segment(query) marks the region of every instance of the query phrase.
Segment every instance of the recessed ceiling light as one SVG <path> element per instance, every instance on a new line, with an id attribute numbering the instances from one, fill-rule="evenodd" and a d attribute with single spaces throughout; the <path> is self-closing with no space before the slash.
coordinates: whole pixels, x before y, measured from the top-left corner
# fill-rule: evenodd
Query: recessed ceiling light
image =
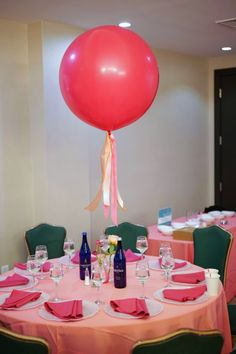
<path id="1" fill-rule="evenodd" d="M 120 22 L 119 25 L 120 27 L 127 28 L 131 27 L 131 23 L 126 21 L 124 22 Z"/>
<path id="2" fill-rule="evenodd" d="M 226 47 L 222 47 L 221 50 L 224 51 L 231 51 L 232 49 L 232 48 L 228 46 Z"/>

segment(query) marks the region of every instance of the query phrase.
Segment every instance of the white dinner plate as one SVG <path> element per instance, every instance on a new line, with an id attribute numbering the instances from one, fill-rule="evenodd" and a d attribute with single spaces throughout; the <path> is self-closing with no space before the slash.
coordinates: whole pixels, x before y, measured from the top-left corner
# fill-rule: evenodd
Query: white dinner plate
<path id="1" fill-rule="evenodd" d="M 195 271 L 186 272 L 188 271 L 183 272 L 179 272 L 181 271 L 177 272 L 177 271 L 173 274 L 171 274 L 170 281 L 171 283 L 176 285 L 179 286 L 177 285 L 182 285 L 186 287 L 186 285 L 192 286 L 196 286 L 200 285 L 205 284 L 205 280 L 202 281 L 198 283 L 193 283 L 193 284 L 191 283 L 177 282 L 173 280 L 172 281 L 172 276 L 175 275 L 179 274 L 180 275 L 188 274 L 192 273 L 196 273 L 198 271 L 195 270 Z"/>
<path id="2" fill-rule="evenodd" d="M 164 288 L 160 289 L 155 292 L 154 293 L 154 297 L 158 300 L 166 303 L 178 305 L 190 305 L 199 304 L 204 302 L 208 300 L 209 297 L 207 292 L 206 292 L 195 300 L 191 301 L 184 301 L 184 302 L 172 300 L 170 299 L 166 299 L 163 294 L 163 290 L 165 290 L 168 288 Z M 171 289 L 180 289 L 182 290 L 192 288 L 192 286 L 184 286 L 186 287 L 180 286 L 171 286 Z"/>
<path id="3" fill-rule="evenodd" d="M 99 306 L 93 302 L 87 301 L 88 300 L 84 300 L 82 301 L 83 311 L 83 317 L 75 319 L 62 319 L 55 316 L 47 311 L 44 307 L 38 310 L 40 311 L 38 312 L 40 316 L 41 317 L 47 320 L 52 321 L 66 322 L 77 321 L 83 320 L 94 316 L 99 310 Z M 70 300 L 64 300 L 60 302 L 72 301 Z"/>
<path id="4" fill-rule="evenodd" d="M 231 217 L 235 215 L 235 212 L 234 211 L 230 211 L 224 210 L 223 209 L 222 214 L 227 217 Z"/>
<path id="5" fill-rule="evenodd" d="M 17 267 L 14 267 L 14 272 L 23 276 L 29 276 L 27 277 L 31 276 L 29 272 L 29 271 L 21 269 Z M 42 275 L 44 277 L 48 275 L 49 275 L 50 272 L 48 272 L 50 271 L 46 272 L 40 273 L 42 272 L 37 273 L 36 278 L 39 277 L 39 279 Z"/>
<path id="6" fill-rule="evenodd" d="M 186 223 L 184 222 L 172 222 L 172 227 L 176 230 L 178 230 L 186 227 Z"/>
<path id="7" fill-rule="evenodd" d="M 152 317 L 156 316 L 163 311 L 163 306 L 156 301 L 154 300 L 149 299 L 145 299 L 147 307 L 149 314 L 150 317 Z M 109 305 L 111 304 L 106 304 L 104 307 L 104 309 L 105 313 L 113 317 L 115 317 L 125 319 L 135 319 L 144 318 L 141 316 L 139 317 L 130 315 L 128 314 L 117 312 Z"/>
<path id="8" fill-rule="evenodd" d="M 37 300 L 31 301 L 28 303 L 18 308 L 13 307 L 11 308 L 3 309 L 6 310 L 24 310 L 31 309 L 37 307 L 45 302 L 49 299 L 49 295 L 46 293 L 42 292 L 40 296 Z M 2 305 L 4 303 L 5 299 L 9 297 L 10 294 L 8 293 L 9 294 L 4 294 L 0 296 L 0 305 Z"/>
<path id="9" fill-rule="evenodd" d="M 70 256 L 66 255 L 61 257 L 58 259 L 58 262 L 68 267 L 69 265 L 69 257 Z M 96 261 L 96 257 L 95 255 L 91 255 L 91 262 L 92 262 Z M 71 262 L 71 264 L 74 268 L 75 265 L 75 267 L 79 267 L 79 263 L 75 263 Z M 72 257 L 73 259 L 73 256 Z"/>
<path id="10" fill-rule="evenodd" d="M 1 287 L 0 290 L 2 292 L 10 292 L 14 289 L 20 290 L 24 290 L 29 289 L 35 286 L 38 282 L 37 278 L 34 284 L 34 278 L 28 276 L 24 276 L 29 279 L 29 281 L 28 283 L 23 285 L 19 285 L 7 287 Z M 4 280 L 8 277 L 6 276 L 0 276 L 0 281 Z"/>
<path id="11" fill-rule="evenodd" d="M 174 230 L 175 229 L 171 226 L 167 225 L 158 225 L 157 227 L 159 231 L 163 234 L 169 236 L 167 235 L 172 235 L 172 234 Z"/>
<path id="12" fill-rule="evenodd" d="M 163 271 L 164 269 L 161 268 L 160 265 L 158 257 L 154 260 L 149 260 L 149 267 L 150 269 L 159 271 Z M 186 265 L 180 268 L 174 269 L 170 272 L 179 272 L 183 270 L 185 270 L 193 266 L 192 265 L 192 264 L 187 261 L 179 259 L 175 259 L 176 264 L 177 263 L 186 262 Z"/>

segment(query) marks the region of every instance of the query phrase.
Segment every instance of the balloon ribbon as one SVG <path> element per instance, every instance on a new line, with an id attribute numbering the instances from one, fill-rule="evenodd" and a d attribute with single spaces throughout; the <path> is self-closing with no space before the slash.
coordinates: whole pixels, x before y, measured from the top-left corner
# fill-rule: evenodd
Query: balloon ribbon
<path id="1" fill-rule="evenodd" d="M 117 211 L 118 204 L 123 210 L 125 209 L 123 201 L 121 197 L 118 189 L 117 176 L 117 161 L 116 142 L 113 134 L 109 132 L 106 132 L 106 138 L 105 143 L 102 150 L 100 159 L 101 165 L 102 177 L 100 187 L 98 192 L 96 196 L 93 200 L 85 209 L 90 211 L 94 211 L 98 206 L 100 201 L 103 196 L 103 205 L 104 213 L 105 217 L 108 217 L 111 206 L 111 219 L 116 226 L 118 224 Z"/>

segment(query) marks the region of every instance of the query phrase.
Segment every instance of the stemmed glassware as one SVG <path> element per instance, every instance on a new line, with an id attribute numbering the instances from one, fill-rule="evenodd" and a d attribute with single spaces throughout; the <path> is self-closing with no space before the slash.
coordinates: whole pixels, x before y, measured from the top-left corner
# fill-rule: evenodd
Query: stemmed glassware
<path id="1" fill-rule="evenodd" d="M 32 275 L 34 283 L 34 287 L 37 283 L 36 280 L 36 276 L 40 271 L 40 265 L 38 261 L 35 256 L 36 255 L 28 255 L 27 260 L 27 271 Z"/>
<path id="2" fill-rule="evenodd" d="M 144 254 L 145 252 L 148 248 L 148 241 L 146 236 L 138 236 L 136 242 L 136 247 L 142 255 L 142 259 L 144 258 Z"/>
<path id="3" fill-rule="evenodd" d="M 60 282 L 63 278 L 64 274 L 63 267 L 63 265 L 59 263 L 55 263 L 51 265 L 50 270 L 50 278 L 54 281 L 55 285 L 55 290 L 56 288 L 55 294 L 55 298 L 54 296 L 53 301 L 58 301 L 61 299 L 58 296 L 58 287 Z"/>
<path id="4" fill-rule="evenodd" d="M 100 296 L 100 289 L 105 279 L 105 270 L 103 266 L 96 262 L 92 265 L 91 278 L 92 286 L 97 288 L 97 298 L 95 301 L 95 303 L 99 305 L 103 304 L 103 301 L 101 301 Z"/>
<path id="5" fill-rule="evenodd" d="M 109 249 L 109 236 L 104 234 L 105 235 L 101 235 L 100 238 L 100 242 L 101 248 L 104 253 Z"/>
<path id="6" fill-rule="evenodd" d="M 69 259 L 69 268 L 73 268 L 73 266 L 71 260 L 72 256 L 75 252 L 75 243 L 72 239 L 69 239 L 65 240 L 63 248 L 64 249 L 64 253 L 67 255 L 68 255 Z"/>
<path id="7" fill-rule="evenodd" d="M 164 250 L 161 261 L 161 266 L 163 270 L 164 268 L 165 274 L 165 278 L 167 282 L 166 286 L 167 288 L 170 284 L 170 277 L 171 271 L 174 267 L 175 263 L 175 259 L 174 259 L 172 251 L 170 247 L 168 247 Z"/>
<path id="8" fill-rule="evenodd" d="M 147 298 L 145 295 L 145 286 L 144 288 L 145 283 L 149 278 L 150 276 L 149 265 L 147 261 L 143 259 L 136 263 L 136 271 L 135 273 L 136 277 L 142 285 L 142 295 L 139 297 L 143 298 Z"/>
<path id="9" fill-rule="evenodd" d="M 45 262 L 46 262 L 48 258 L 48 254 L 46 245 L 37 245 L 35 249 L 35 257 L 40 265 L 41 272 L 40 279 L 42 279 L 44 278 L 43 273 L 43 266 Z"/>

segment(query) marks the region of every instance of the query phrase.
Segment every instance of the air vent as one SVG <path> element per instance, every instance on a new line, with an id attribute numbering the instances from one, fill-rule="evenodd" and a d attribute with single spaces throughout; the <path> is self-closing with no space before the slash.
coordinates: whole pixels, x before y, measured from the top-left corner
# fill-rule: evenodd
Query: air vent
<path id="1" fill-rule="evenodd" d="M 236 18 L 230 18 L 232 19 L 228 19 L 216 21 L 216 24 L 218 24 L 226 26 L 231 28 L 235 28 L 236 30 Z"/>

